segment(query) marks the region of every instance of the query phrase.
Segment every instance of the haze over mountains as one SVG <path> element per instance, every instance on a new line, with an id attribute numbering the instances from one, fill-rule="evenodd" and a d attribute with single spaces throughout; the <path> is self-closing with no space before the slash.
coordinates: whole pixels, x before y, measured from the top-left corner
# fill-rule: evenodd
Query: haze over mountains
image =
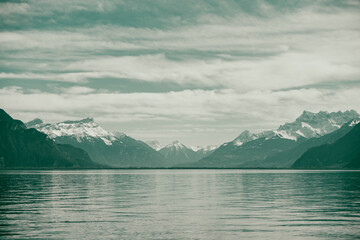
<path id="1" fill-rule="evenodd" d="M 125 168 L 161 168 L 166 167 L 201 168 L 322 168 L 359 168 L 359 118 L 359 114 L 354 110 L 342 112 L 325 112 L 313 113 L 305 111 L 293 122 L 283 124 L 275 130 L 269 130 L 258 133 L 244 131 L 232 141 L 223 144 L 219 147 L 212 146 L 204 147 L 188 147 L 178 141 L 163 146 L 155 140 L 147 143 L 132 138 L 121 132 L 109 132 L 104 129 L 91 118 L 87 118 L 77 121 L 65 121 L 54 124 L 45 123 L 40 119 L 34 119 L 25 125 L 20 121 L 12 119 L 5 111 L 1 110 L 0 123 L 2 129 L 0 147 L 0 167 L 53 167 L 102 167 L 106 166 Z"/>

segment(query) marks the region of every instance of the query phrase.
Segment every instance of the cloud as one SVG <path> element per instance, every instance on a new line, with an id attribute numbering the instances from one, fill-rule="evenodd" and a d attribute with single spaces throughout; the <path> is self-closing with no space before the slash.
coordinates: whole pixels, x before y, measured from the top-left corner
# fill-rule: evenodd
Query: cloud
<path id="1" fill-rule="evenodd" d="M 98 71 L 111 72 L 120 78 L 139 79 L 137 80 L 158 82 L 165 81 L 171 81 L 179 84 L 190 83 L 206 86 L 214 86 L 221 85 L 233 89 L 237 89 L 243 91 L 248 91 L 256 89 L 276 89 L 287 88 L 311 84 L 326 81 L 353 80 L 358 80 L 360 76 L 360 71 L 358 67 L 352 63 L 339 61 L 334 63 L 334 59 L 329 59 L 324 56 L 308 53 L 292 52 L 266 58 L 245 60 L 240 58 L 236 58 L 231 60 L 217 59 L 176 61 L 171 60 L 160 54 L 156 55 L 113 57 L 100 58 L 81 62 L 77 62 L 68 66 L 67 70 L 80 71 L 87 71 L 91 70 Z"/>
<path id="2" fill-rule="evenodd" d="M 39 117 L 52 122 L 68 119 L 79 119 L 87 116 L 94 117 L 108 128 L 124 131 L 135 136 L 175 138 L 177 134 L 189 142 L 199 139 L 206 142 L 211 136 L 219 141 L 229 140 L 244 129 L 259 130 L 274 127 L 284 122 L 293 120 L 305 109 L 312 111 L 324 110 L 333 111 L 353 108 L 359 110 L 358 84 L 360 77 L 360 60 L 357 53 L 360 49 L 360 18 L 357 1 L 326 2 L 320 1 L 275 2 L 263 1 L 240 2 L 232 1 L 199 1 L 193 2 L 155 1 L 140 3 L 136 1 L 53 1 L 37 0 L 24 3 L 0 3 L 0 82 L 0 103 L 4 108 L 23 120 Z M 151 89 L 161 85 L 176 86 L 175 91 L 170 87 L 161 92 Z M 130 93 L 120 93 L 124 89 L 132 89 Z M 195 137 L 190 134 L 200 134 Z"/>
<path id="3" fill-rule="evenodd" d="M 86 87 L 83 87 L 78 86 L 74 87 L 71 87 L 66 89 L 62 89 L 65 94 L 74 95 L 87 94 L 95 92 L 95 89 L 90 88 Z"/>
<path id="4" fill-rule="evenodd" d="M 125 78 L 151 82 L 173 82 L 186 85 L 192 84 L 211 87 L 219 86 L 246 91 L 257 89 L 276 89 L 293 87 L 326 81 L 358 80 L 360 60 L 354 53 L 360 46 L 359 40 L 360 35 L 357 23 L 360 19 L 356 11 L 334 7 L 328 12 L 309 7 L 298 11 L 280 14 L 272 14 L 273 9 L 264 7 L 269 16 L 265 19 L 243 13 L 230 19 L 218 16 L 215 20 L 209 20 L 211 16 L 205 15 L 194 25 L 167 29 L 126 27 L 113 25 L 100 25 L 90 28 L 72 28 L 60 31 L 36 30 L 8 32 L 0 32 L 0 49 L 2 53 L 0 63 L 10 69 L 16 69 L 18 73 L 2 72 L 2 78 L 33 78 L 58 81 L 83 82 L 90 78 Z"/>
<path id="5" fill-rule="evenodd" d="M 0 80 L 3 79 L 34 79 L 38 80 L 55 81 L 67 82 L 82 83 L 86 82 L 86 79 L 89 74 L 87 73 L 72 73 L 58 74 L 38 73 L 33 73 L 29 72 L 23 73 L 6 73 L 2 72 L 1 74 L 0 72 Z M 96 73 L 90 73 L 90 75 L 96 75 Z"/>
<path id="6" fill-rule="evenodd" d="M 15 113 L 23 120 L 29 120 L 33 117 L 38 116 L 48 121 L 59 121 L 67 119 L 78 119 L 88 116 L 93 117 L 105 124 L 118 123 L 117 130 L 124 130 L 119 128 L 122 124 L 133 125 L 127 129 L 130 133 L 139 126 L 150 123 L 163 123 L 158 127 L 158 131 L 166 125 L 171 129 L 182 129 L 186 124 L 194 128 L 205 127 L 216 128 L 219 134 L 223 127 L 233 127 L 240 129 L 244 126 L 251 126 L 251 131 L 259 127 L 273 127 L 285 121 L 290 121 L 294 119 L 305 109 L 312 111 L 326 110 L 333 111 L 351 109 L 360 110 L 360 104 L 352 99 L 357 99 L 359 88 L 351 89 L 345 89 L 335 92 L 325 90 L 305 89 L 273 92 L 258 90 L 242 94 L 237 93 L 231 90 L 212 91 L 196 90 L 187 90 L 178 92 L 158 93 L 132 93 L 128 94 L 99 92 L 93 89 L 83 88 L 72 88 L 65 90 L 61 94 L 35 92 L 26 95 L 21 88 L 8 87 L 0 90 L 0 101 L 5 109 L 11 113 Z M 56 119 L 51 119 L 51 116 L 56 116 Z"/>
<path id="7" fill-rule="evenodd" d="M 4 15 L 19 14 L 24 14 L 28 13 L 29 8 L 30 8 L 29 4 L 25 3 L 20 3 L 2 2 L 4 3 L 0 3 L 0 15 Z"/>

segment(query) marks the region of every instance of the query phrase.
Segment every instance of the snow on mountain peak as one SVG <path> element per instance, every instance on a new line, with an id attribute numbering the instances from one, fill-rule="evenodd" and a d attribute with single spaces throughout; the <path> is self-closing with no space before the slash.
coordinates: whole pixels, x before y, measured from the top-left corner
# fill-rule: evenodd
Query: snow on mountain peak
<path id="1" fill-rule="evenodd" d="M 202 152 L 207 152 L 215 150 L 215 149 L 219 147 L 216 145 L 209 145 L 204 147 L 200 146 L 191 146 L 190 148 L 195 152 L 204 151 Z"/>
<path id="2" fill-rule="evenodd" d="M 354 126 L 360 123 L 360 119 L 356 119 L 352 120 L 349 124 L 349 126 Z"/>
<path id="3" fill-rule="evenodd" d="M 189 148 L 195 152 L 199 151 L 199 150 L 203 148 L 200 146 L 192 146 Z"/>
<path id="4" fill-rule="evenodd" d="M 304 111 L 294 122 L 290 123 L 286 123 L 280 126 L 277 130 L 280 131 L 285 132 L 288 136 L 296 138 L 300 137 L 309 138 L 322 136 L 338 129 L 344 124 L 350 121 L 355 118 L 359 118 L 359 114 L 353 110 L 342 112 L 341 111 L 328 113 L 327 111 L 321 111 L 317 113 L 313 113 L 308 111 Z"/>
<path id="5" fill-rule="evenodd" d="M 251 131 L 246 130 L 242 132 L 235 140 L 234 145 L 239 146 L 240 146 L 247 142 L 257 139 L 259 136 L 256 134 L 249 132 Z"/>
<path id="6" fill-rule="evenodd" d="M 165 148 L 176 148 L 177 150 L 180 149 L 187 148 L 187 147 L 178 141 L 173 141 L 173 142 L 165 146 Z"/>
<path id="7" fill-rule="evenodd" d="M 78 142 L 82 142 L 84 138 L 85 139 L 94 138 L 98 138 L 102 140 L 107 145 L 112 145 L 112 142 L 117 139 L 113 134 L 107 131 L 101 127 L 91 118 L 86 118 L 79 121 L 65 121 L 54 124 L 44 124 L 42 123 L 34 125 L 35 128 L 42 132 L 43 132 L 53 139 L 59 137 L 64 137 L 66 136 L 71 137 L 75 137 Z"/>
<path id="8" fill-rule="evenodd" d="M 260 133 L 251 133 L 247 130 L 242 132 L 239 136 L 232 141 L 232 144 L 236 146 L 240 146 L 247 142 L 260 138 L 271 139 L 269 138 L 278 137 L 295 141 L 299 138 L 306 138 L 319 137 L 334 131 L 338 129 L 343 125 L 355 119 L 359 119 L 359 114 L 354 110 L 350 110 L 342 112 L 341 111 L 328 113 L 327 111 L 322 111 L 315 113 L 308 111 L 304 111 L 295 121 L 290 123 L 286 123 L 282 125 L 276 130 L 265 131 Z"/>

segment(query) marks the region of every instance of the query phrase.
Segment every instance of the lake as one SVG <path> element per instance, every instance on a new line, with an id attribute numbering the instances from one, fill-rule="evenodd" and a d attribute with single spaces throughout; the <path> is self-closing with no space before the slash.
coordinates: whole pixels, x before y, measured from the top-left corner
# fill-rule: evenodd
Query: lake
<path id="1" fill-rule="evenodd" d="M 360 237 L 360 171 L 309 171 L 275 170 L 103 170 L 49 171 L 0 171 L 0 239 L 185 239 L 354 239 Z"/>

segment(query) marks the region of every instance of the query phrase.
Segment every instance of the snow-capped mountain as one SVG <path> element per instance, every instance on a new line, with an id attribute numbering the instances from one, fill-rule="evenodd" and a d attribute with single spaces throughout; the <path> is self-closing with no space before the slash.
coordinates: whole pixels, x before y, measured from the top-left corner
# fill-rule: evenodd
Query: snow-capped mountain
<path id="1" fill-rule="evenodd" d="M 275 154 L 269 156 L 262 161 L 258 162 L 253 162 L 246 165 L 246 167 L 254 167 L 277 168 L 290 168 L 296 161 L 298 159 L 307 151 L 312 148 L 324 145 L 332 144 L 350 132 L 353 128 L 356 125 L 360 122 L 359 119 L 355 119 L 343 125 L 342 124 L 341 128 L 334 131 L 328 134 L 326 134 L 320 137 L 316 137 L 308 139 L 295 147 L 285 151 L 279 152 Z"/>
<path id="2" fill-rule="evenodd" d="M 200 156 L 202 156 L 201 158 L 206 156 L 210 154 L 218 148 L 218 146 L 216 145 L 209 145 L 204 147 L 200 146 L 191 146 L 190 148 Z"/>
<path id="3" fill-rule="evenodd" d="M 308 111 L 304 111 L 295 121 L 290 123 L 286 123 L 275 130 L 268 130 L 263 132 L 257 133 L 252 133 L 247 130 L 243 131 L 238 137 L 234 139 L 231 143 L 236 146 L 240 146 L 247 142 L 253 141 L 253 140 L 264 137 L 268 139 L 275 137 L 292 140 L 296 141 L 299 138 L 306 138 L 319 137 L 332 132 L 340 128 L 343 124 L 347 123 L 353 119 L 359 118 L 359 114 L 353 110 L 342 112 L 331 112 L 321 111 L 318 113 L 313 113 Z"/>
<path id="4" fill-rule="evenodd" d="M 162 148 L 165 148 L 175 150 L 182 150 L 187 149 L 189 148 L 185 146 L 185 145 L 178 141 L 173 141 L 173 142 L 169 144 Z"/>
<path id="5" fill-rule="evenodd" d="M 153 140 L 149 141 L 144 142 L 147 144 L 155 150 L 158 151 L 162 148 L 165 147 L 161 144 L 160 143 L 160 142 L 156 140 Z"/>
<path id="6" fill-rule="evenodd" d="M 215 145 L 209 145 L 204 147 L 200 146 L 193 146 L 189 147 L 194 151 L 196 152 L 199 151 L 204 151 L 204 152 L 216 150 L 215 149 L 219 146 Z"/>
<path id="7" fill-rule="evenodd" d="M 28 129 L 22 121 L 14 119 L 2 109 L 0 109 L 0 168 L 49 168 L 102 168 L 103 166 L 93 162 L 84 150 L 67 145 L 57 144 L 55 143 L 44 134 L 34 129 Z M 39 118 L 35 122 L 40 123 Z"/>
<path id="8" fill-rule="evenodd" d="M 342 111 L 334 112 L 329 113 L 325 111 L 321 111 L 317 113 L 313 113 L 308 111 L 304 111 L 294 122 L 285 124 L 280 126 L 277 131 L 280 133 L 283 132 L 289 136 L 297 138 L 302 137 L 306 138 L 319 137 L 332 132 L 340 128 L 344 124 L 354 119 L 359 118 L 359 114 L 353 110 L 341 112 Z"/>
<path id="9" fill-rule="evenodd" d="M 246 130 L 242 132 L 237 138 L 233 140 L 234 144 L 234 145 L 239 146 L 243 145 L 245 143 L 256 139 L 259 138 L 259 134 L 255 134 L 250 132 L 251 131 Z"/>
<path id="10" fill-rule="evenodd" d="M 187 147 L 178 141 L 175 141 L 171 143 L 160 149 L 159 151 L 167 160 L 172 162 L 172 164 L 174 164 L 186 162 L 190 162 L 198 160 L 194 151 L 191 149 Z"/>
<path id="11" fill-rule="evenodd" d="M 171 143 L 160 149 L 159 151 L 172 166 L 175 165 L 179 164 L 195 162 L 211 153 L 212 151 L 212 147 L 204 148 L 199 147 L 197 148 L 192 149 L 191 147 L 188 147 L 178 141 L 175 141 Z"/>
<path id="12" fill-rule="evenodd" d="M 61 122 L 54 124 L 44 124 L 40 119 L 36 119 L 32 121 L 27 123 L 27 127 L 35 128 L 42 132 L 43 132 L 53 139 L 60 137 L 74 137 L 78 142 L 82 142 L 87 140 L 91 140 L 95 138 L 100 139 L 107 145 L 112 145 L 113 141 L 117 140 L 114 134 L 107 131 L 101 127 L 96 123 L 95 123 L 93 118 L 87 118 L 77 121 L 67 121 Z"/>
<path id="13" fill-rule="evenodd" d="M 329 113 L 324 111 L 316 113 L 305 111 L 293 122 L 282 125 L 277 130 L 270 130 L 257 133 L 251 133 L 247 131 L 242 132 L 239 136 L 232 141 L 223 144 L 211 154 L 198 162 L 196 167 L 202 166 L 213 167 L 232 167 L 243 166 L 245 164 L 254 166 L 255 161 L 263 161 L 267 156 L 291 149 L 309 139 L 314 138 L 318 138 L 339 129 L 343 125 L 354 119 L 358 119 L 359 115 L 355 110 L 349 110 L 351 111 L 340 112 L 342 111 Z"/>
<path id="14" fill-rule="evenodd" d="M 88 153 L 93 160 L 100 163 L 118 167 L 155 167 L 166 166 L 163 156 L 143 142 L 134 139 L 121 132 L 115 132 L 113 133 L 105 130 L 91 118 L 86 118 L 79 121 L 65 121 L 54 124 L 47 124 L 38 119 L 31 121 L 26 124 L 28 128 L 34 128 L 46 134 L 57 143 L 64 144 L 69 144 L 83 149 L 88 152 Z"/>

